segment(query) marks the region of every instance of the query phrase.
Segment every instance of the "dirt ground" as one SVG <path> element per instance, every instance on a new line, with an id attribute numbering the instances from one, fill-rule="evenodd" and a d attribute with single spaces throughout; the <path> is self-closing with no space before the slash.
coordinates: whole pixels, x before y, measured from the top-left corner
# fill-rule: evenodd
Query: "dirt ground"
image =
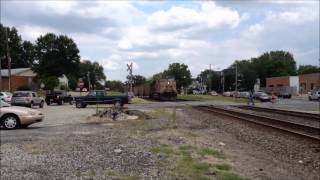
<path id="1" fill-rule="evenodd" d="M 68 116 L 63 121 L 63 116 L 58 116 L 59 120 L 51 117 L 46 121 L 32 126 L 30 128 L 12 131 L 1 130 L 1 159 L 0 174 L 1 179 L 191 179 L 223 179 L 227 180 L 248 179 L 320 179 L 319 171 L 320 167 L 320 148 L 318 142 L 307 142 L 302 139 L 237 121 L 220 117 L 197 110 L 188 105 L 174 106 L 170 103 L 167 107 L 163 105 L 132 105 L 128 109 L 144 112 L 139 118 L 134 120 L 114 121 L 97 118 L 88 118 L 89 114 L 94 113 L 94 109 L 85 109 L 86 115 L 82 111 L 71 106 L 59 107 L 45 107 L 46 116 L 64 110 L 68 111 Z"/>

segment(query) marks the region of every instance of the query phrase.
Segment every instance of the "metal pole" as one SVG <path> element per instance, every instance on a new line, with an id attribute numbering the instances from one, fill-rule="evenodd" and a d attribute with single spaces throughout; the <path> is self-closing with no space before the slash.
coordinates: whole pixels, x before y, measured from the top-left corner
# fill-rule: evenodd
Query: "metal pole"
<path id="1" fill-rule="evenodd" d="M 11 62 L 10 51 L 8 43 L 9 40 L 8 35 L 8 28 L 6 28 L 6 49 L 7 53 L 8 69 L 8 87 L 10 93 L 11 91 Z"/>
<path id="2" fill-rule="evenodd" d="M 88 91 L 90 91 L 90 73 L 88 71 L 87 75 L 88 79 Z"/>
<path id="3" fill-rule="evenodd" d="M 237 62 L 235 65 L 236 76 L 235 79 L 235 90 L 237 93 L 237 87 L 238 83 L 237 85 L 238 81 L 238 75 Z"/>

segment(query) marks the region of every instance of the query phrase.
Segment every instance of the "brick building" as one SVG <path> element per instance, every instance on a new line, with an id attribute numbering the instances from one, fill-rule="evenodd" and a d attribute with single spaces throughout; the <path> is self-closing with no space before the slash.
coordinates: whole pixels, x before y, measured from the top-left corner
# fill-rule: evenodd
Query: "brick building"
<path id="1" fill-rule="evenodd" d="M 271 93 L 288 92 L 288 93 L 296 95 L 298 93 L 299 89 L 299 77 L 297 76 L 283 76 L 279 77 L 275 77 L 267 78 L 266 81 L 266 86 L 267 92 Z"/>
<path id="2" fill-rule="evenodd" d="M 32 88 L 35 84 L 35 80 L 36 74 L 30 69 L 32 68 L 18 68 L 16 69 L 11 69 L 11 91 L 15 91 L 16 90 L 20 87 L 28 87 Z M 1 72 L 1 85 L 0 90 L 2 91 L 9 90 L 9 88 L 8 69 L 2 69 Z"/>
<path id="3" fill-rule="evenodd" d="M 320 73 L 313 73 L 311 74 L 307 74 L 299 75 L 300 89 L 300 93 L 306 93 L 313 90 L 318 89 L 320 89 Z"/>
<path id="4" fill-rule="evenodd" d="M 283 92 L 288 92 L 292 94 L 296 94 L 301 93 L 299 94 L 304 94 L 316 89 L 320 89 L 320 73 L 314 73 L 310 74 L 304 74 L 297 76 L 287 76 L 275 77 L 267 78 L 266 81 L 266 88 L 267 92 L 273 92 L 277 93 L 282 91 Z"/>

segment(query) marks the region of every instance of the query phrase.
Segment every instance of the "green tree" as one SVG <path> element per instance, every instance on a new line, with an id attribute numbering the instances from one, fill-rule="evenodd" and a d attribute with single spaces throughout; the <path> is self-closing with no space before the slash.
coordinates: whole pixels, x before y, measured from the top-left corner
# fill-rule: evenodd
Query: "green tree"
<path id="1" fill-rule="evenodd" d="M 103 67 L 97 62 L 92 62 L 88 60 L 85 60 L 81 62 L 79 66 L 79 73 L 78 77 L 83 79 L 86 87 L 88 88 L 88 84 L 89 84 L 88 80 L 88 76 L 89 76 L 91 88 L 95 89 L 96 88 L 100 88 L 104 87 L 100 84 L 103 82 L 103 86 L 106 78 Z"/>
<path id="2" fill-rule="evenodd" d="M 257 58 L 252 58 L 253 67 L 255 70 L 259 79 L 260 79 L 262 87 L 263 86 L 265 86 L 266 80 L 267 77 L 285 76 L 296 75 L 297 70 L 296 65 L 296 63 L 292 54 L 288 52 L 284 51 L 270 51 L 272 52 L 267 52 L 263 54 Z"/>
<path id="3" fill-rule="evenodd" d="M 316 73 L 320 72 L 320 68 L 316 66 L 310 65 L 300 65 L 298 69 L 298 73 L 299 75 L 301 74 L 305 74 Z"/>
<path id="4" fill-rule="evenodd" d="M 220 92 L 221 90 L 221 78 L 220 73 L 212 70 L 208 70 L 208 69 L 203 71 L 197 76 L 197 80 L 205 83 L 208 91 L 213 90 Z"/>
<path id="5" fill-rule="evenodd" d="M 177 85 L 177 89 L 180 90 L 182 86 L 185 87 L 186 87 L 191 84 L 192 80 L 191 78 L 191 74 L 190 70 L 189 70 L 187 65 L 178 63 L 172 63 L 174 64 L 170 64 L 167 70 L 164 71 L 163 74 L 166 77 L 173 77 L 176 81 Z"/>
<path id="6" fill-rule="evenodd" d="M 11 68 L 22 68 L 29 67 L 32 65 L 25 58 L 23 52 L 22 40 L 20 35 L 18 33 L 17 29 L 14 27 L 11 28 L 3 26 L 4 25 L 0 24 L 0 52 L 1 64 L 2 68 L 8 68 L 7 51 L 6 41 L 7 41 L 6 35 L 6 31 L 7 31 L 8 39 L 8 45 L 10 50 L 9 52 L 11 59 Z"/>
<path id="7" fill-rule="evenodd" d="M 124 92 L 124 84 L 120 81 L 112 80 L 114 81 L 106 81 L 105 86 L 106 87 L 110 89 L 112 91 Z"/>
<path id="8" fill-rule="evenodd" d="M 74 41 L 66 36 L 62 35 L 58 36 L 52 33 L 47 34 L 39 37 L 36 41 L 35 49 L 36 51 L 36 59 L 34 64 L 33 69 L 40 77 L 54 76 L 59 77 L 64 74 L 68 76 L 73 74 L 74 76 L 78 74 L 78 66 L 80 62 L 79 50 L 76 45 Z"/>
<path id="9" fill-rule="evenodd" d="M 133 86 L 137 86 L 142 85 L 147 83 L 147 80 L 144 76 L 140 75 L 133 75 L 132 80 L 132 82 Z M 130 78 L 131 80 L 130 76 L 127 76 L 127 79 L 126 84 L 129 85 L 130 83 Z"/>
<path id="10" fill-rule="evenodd" d="M 52 90 L 59 85 L 59 81 L 57 77 L 53 76 L 45 76 L 47 77 L 42 77 L 40 81 L 41 84 L 42 82 L 45 86 L 44 87 L 45 90 Z"/>
<path id="11" fill-rule="evenodd" d="M 253 65 L 250 60 L 240 60 L 242 61 L 237 61 L 238 71 L 238 88 L 239 90 L 252 91 L 257 78 L 257 73 L 254 68 Z"/>
<path id="12" fill-rule="evenodd" d="M 35 58 L 36 54 L 35 48 L 33 44 L 32 43 L 28 41 L 24 41 L 22 44 L 22 56 L 24 59 L 24 60 L 29 67 L 31 67 L 34 63 Z"/>

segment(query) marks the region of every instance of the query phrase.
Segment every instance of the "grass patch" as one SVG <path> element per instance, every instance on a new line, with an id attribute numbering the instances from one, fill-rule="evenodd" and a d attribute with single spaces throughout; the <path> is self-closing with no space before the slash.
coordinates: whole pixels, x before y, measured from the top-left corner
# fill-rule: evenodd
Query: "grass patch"
<path id="1" fill-rule="evenodd" d="M 222 171 L 227 171 L 231 170 L 231 166 L 227 164 L 219 164 L 215 165 L 215 168 Z"/>
<path id="2" fill-rule="evenodd" d="M 221 172 L 219 172 L 218 175 L 219 179 L 224 180 L 245 180 L 245 179 L 234 173 L 223 171 Z"/>
<path id="3" fill-rule="evenodd" d="M 162 154 L 171 155 L 169 154 L 174 154 L 174 150 L 172 148 L 165 144 L 162 144 L 158 147 L 153 148 L 152 147 L 151 152 L 159 154 L 161 153 Z"/>
<path id="4" fill-rule="evenodd" d="M 125 95 L 125 93 L 114 91 L 106 91 L 107 96 L 118 96 Z"/>
<path id="5" fill-rule="evenodd" d="M 205 155 L 210 156 L 220 159 L 225 159 L 225 155 L 222 153 L 216 150 L 211 149 L 207 148 L 202 149 L 199 153 L 201 156 L 207 156 Z"/>
<path id="6" fill-rule="evenodd" d="M 146 100 L 141 98 L 135 97 L 133 99 L 132 97 L 130 104 L 145 104 L 150 102 Z"/>

